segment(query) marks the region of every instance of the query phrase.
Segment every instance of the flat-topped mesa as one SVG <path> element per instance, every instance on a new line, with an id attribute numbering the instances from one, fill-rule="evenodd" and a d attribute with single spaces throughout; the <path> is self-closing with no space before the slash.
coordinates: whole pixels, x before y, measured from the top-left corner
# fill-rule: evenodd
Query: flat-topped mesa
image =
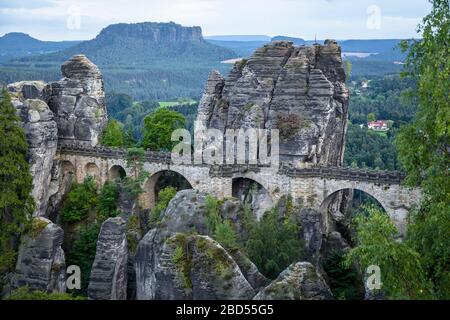
<path id="1" fill-rule="evenodd" d="M 172 22 L 168 23 L 144 22 L 140 23 L 121 23 L 110 25 L 103 29 L 96 38 L 98 41 L 108 41 L 117 38 L 127 39 L 128 38 L 138 40 L 138 41 L 143 40 L 149 43 L 179 43 L 204 42 L 201 29 L 199 26 L 187 27 Z"/>
<path id="2" fill-rule="evenodd" d="M 224 131 L 229 128 L 260 128 L 280 130 L 280 161 L 291 163 L 298 167 L 306 167 L 317 164 L 338 166 L 342 164 L 345 134 L 347 125 L 348 109 L 348 92 L 345 86 L 345 74 L 342 62 L 340 46 L 333 40 L 326 40 L 324 45 L 303 46 L 297 47 L 290 42 L 284 41 L 273 42 L 257 49 L 248 60 L 244 59 L 236 63 L 225 81 L 215 70 L 210 74 L 203 97 L 200 103 L 197 126 L 201 128 L 216 128 Z"/>
<path id="3" fill-rule="evenodd" d="M 49 106 L 54 113 L 58 126 L 58 137 L 60 142 L 75 142 L 81 144 L 94 146 L 98 144 L 100 135 L 107 121 L 103 76 L 97 66 L 90 61 L 85 55 L 75 55 L 61 66 L 61 70 L 64 78 L 59 81 L 48 84 L 45 90 L 46 98 Z"/>

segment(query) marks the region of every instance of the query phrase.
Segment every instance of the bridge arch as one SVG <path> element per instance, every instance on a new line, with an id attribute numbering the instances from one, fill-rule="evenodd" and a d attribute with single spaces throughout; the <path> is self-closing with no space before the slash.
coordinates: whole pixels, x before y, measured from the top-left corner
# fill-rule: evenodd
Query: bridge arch
<path id="1" fill-rule="evenodd" d="M 84 169 L 85 173 L 85 177 L 90 176 L 92 176 L 96 182 L 99 187 L 101 184 L 101 172 L 97 164 L 93 162 L 90 162 L 86 164 Z"/>
<path id="2" fill-rule="evenodd" d="M 165 169 L 152 174 L 145 182 L 143 186 L 144 191 L 140 196 L 140 206 L 144 209 L 149 209 L 153 208 L 156 202 L 159 191 L 166 187 L 174 187 L 178 191 L 188 189 L 193 189 L 192 184 L 183 174 L 176 171 L 175 170 Z"/>
<path id="3" fill-rule="evenodd" d="M 409 208 L 404 207 L 402 208 L 393 207 L 391 203 L 387 202 L 386 194 L 389 194 L 389 186 L 382 187 L 371 184 L 367 184 L 361 183 L 357 186 L 353 185 L 346 185 L 346 183 L 342 183 L 341 186 L 336 188 L 325 197 L 321 203 L 319 208 L 328 227 L 332 222 L 328 219 L 332 216 L 332 212 L 341 212 L 346 210 L 349 208 L 336 207 L 340 203 L 339 198 L 343 199 L 352 200 L 349 202 L 358 201 L 357 197 L 361 198 L 361 193 L 365 199 L 370 201 L 374 205 L 379 208 L 387 214 L 398 229 L 400 235 L 404 234 L 406 230 L 406 218 Z"/>
<path id="4" fill-rule="evenodd" d="M 242 176 L 239 176 L 232 178 L 232 196 L 239 199 L 242 203 L 246 203 L 250 205 L 253 211 L 258 219 L 262 217 L 266 211 L 271 209 L 274 204 L 272 196 L 269 190 L 256 180 L 248 177 Z"/>
<path id="5" fill-rule="evenodd" d="M 361 197 L 361 193 L 367 197 L 373 201 L 374 201 L 377 206 L 381 208 L 386 212 L 388 212 L 388 209 L 384 207 L 383 203 L 373 195 L 370 193 L 364 190 L 357 188 L 343 188 L 338 190 L 337 190 L 327 196 L 322 202 L 320 206 L 321 211 L 323 211 L 327 209 L 337 197 L 346 198 L 350 197 L 352 196 L 351 192 L 359 194 L 356 196 Z M 354 193 L 353 196 L 355 196 Z"/>
<path id="6" fill-rule="evenodd" d="M 74 164 L 71 161 L 67 160 L 63 160 L 60 165 L 61 167 L 62 172 L 65 176 L 65 174 L 70 174 L 76 176 L 76 168 Z"/>
<path id="7" fill-rule="evenodd" d="M 124 178 L 127 176 L 125 169 L 120 165 L 114 165 L 109 169 L 108 176 L 109 180 L 123 179 Z"/>

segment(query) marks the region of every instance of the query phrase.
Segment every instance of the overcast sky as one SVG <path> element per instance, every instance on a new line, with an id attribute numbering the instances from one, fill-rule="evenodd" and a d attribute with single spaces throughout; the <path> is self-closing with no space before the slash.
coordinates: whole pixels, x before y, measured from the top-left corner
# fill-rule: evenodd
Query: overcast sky
<path id="1" fill-rule="evenodd" d="M 198 25 L 202 27 L 204 35 L 284 35 L 312 39 L 317 35 L 317 39 L 333 38 L 338 39 L 410 38 L 417 37 L 416 26 L 429 11 L 430 6 L 427 0 L 124 0 L 0 0 L 0 35 L 10 32 L 24 32 L 42 40 L 81 40 L 94 38 L 105 26 L 113 23 L 124 22 L 128 23 L 149 21 L 158 22 L 167 22 L 172 21 L 188 26 Z"/>

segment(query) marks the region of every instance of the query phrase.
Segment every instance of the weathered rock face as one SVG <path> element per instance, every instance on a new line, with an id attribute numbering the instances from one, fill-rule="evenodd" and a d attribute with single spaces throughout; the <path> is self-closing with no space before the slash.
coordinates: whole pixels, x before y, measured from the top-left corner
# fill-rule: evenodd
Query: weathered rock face
<path id="1" fill-rule="evenodd" d="M 299 213 L 301 221 L 301 239 L 303 240 L 305 257 L 312 262 L 316 261 L 320 252 L 326 232 L 322 217 L 322 213 L 316 210 L 307 208 L 301 208 Z"/>
<path id="2" fill-rule="evenodd" d="M 44 216 L 46 212 L 49 195 L 49 187 L 53 162 L 57 149 L 57 125 L 53 113 L 45 102 L 37 98 L 42 98 L 42 92 L 44 85 L 42 82 L 24 82 L 9 84 L 8 89 L 12 97 L 12 103 L 21 117 L 27 140 L 29 147 L 29 153 L 28 160 L 30 167 L 30 171 L 33 177 L 33 189 L 32 194 L 36 203 L 36 210 L 34 215 L 39 216 Z"/>
<path id="3" fill-rule="evenodd" d="M 102 75 L 97 67 L 83 55 L 75 55 L 61 66 L 61 70 L 64 77 L 62 80 L 47 85 L 44 91 L 45 98 L 55 115 L 58 126 L 58 135 L 60 142 L 73 142 L 82 143 L 94 146 L 97 145 L 102 131 L 106 124 L 107 120 L 103 79 Z"/>
<path id="4" fill-rule="evenodd" d="M 62 223 L 61 218 L 59 214 L 65 196 L 70 190 L 73 182 L 75 178 L 75 169 L 71 163 L 65 162 L 60 163 L 57 159 L 53 163 L 51 174 L 51 178 L 49 188 L 49 197 L 47 211 L 47 215 L 50 219 L 56 223 Z"/>
<path id="5" fill-rule="evenodd" d="M 20 246 L 16 267 L 15 287 L 28 286 L 32 289 L 49 292 L 65 292 L 66 288 L 65 281 L 65 257 L 61 245 L 63 241 L 63 231 L 59 226 L 44 218 L 40 217 L 33 220 L 33 229 L 32 234 L 25 236 Z"/>
<path id="6" fill-rule="evenodd" d="M 208 237 L 209 232 L 206 219 L 206 194 L 195 190 L 182 190 L 170 202 L 164 214 L 161 224 L 156 228 L 149 231 L 139 243 L 135 259 L 137 291 L 136 298 L 141 300 L 150 299 L 249 299 L 256 293 L 254 289 L 264 286 L 267 282 L 252 263 L 240 252 L 230 253 L 216 242 Z M 221 206 L 221 215 L 236 216 L 234 203 Z M 194 232 L 201 235 L 188 235 Z"/>
<path id="7" fill-rule="evenodd" d="M 128 251 L 126 233 L 126 223 L 124 219 L 119 216 L 114 218 L 110 218 L 103 223 L 100 232 L 97 244 L 96 255 L 92 268 L 90 278 L 88 289 L 88 298 L 94 300 L 126 300 L 127 294 L 127 271 Z"/>
<path id="8" fill-rule="evenodd" d="M 46 85 L 43 81 L 22 81 L 14 83 L 8 85 L 7 88 L 11 96 L 20 100 L 33 99 L 43 99 L 43 91 Z"/>
<path id="9" fill-rule="evenodd" d="M 259 220 L 264 214 L 264 213 L 272 208 L 274 204 L 271 196 L 266 189 L 259 184 L 252 180 L 248 179 L 236 179 L 233 183 L 232 189 L 233 189 L 232 195 L 243 203 L 249 206 L 252 210 Z"/>
<path id="10" fill-rule="evenodd" d="M 223 131 L 229 128 L 276 128 L 280 130 L 280 158 L 297 166 L 316 164 L 341 165 L 344 148 L 344 138 L 347 124 L 348 92 L 345 86 L 345 73 L 342 65 L 341 50 L 335 41 L 327 40 L 324 45 L 305 46 L 297 47 L 286 41 L 274 42 L 259 49 L 247 60 L 238 61 L 225 81 L 215 70 L 210 74 L 203 97 L 199 106 L 196 129 L 215 128 Z"/>
<path id="11" fill-rule="evenodd" d="M 244 276 L 255 291 L 257 291 L 263 288 L 269 284 L 270 280 L 261 274 L 254 263 L 245 255 L 241 251 L 237 249 L 229 249 L 228 252 L 232 257 L 239 267 Z"/>
<path id="12" fill-rule="evenodd" d="M 137 261 L 138 288 L 137 299 L 190 299 L 199 300 L 222 299 L 248 299 L 254 296 L 255 292 L 242 273 L 238 265 L 222 246 L 207 236 L 178 234 L 167 239 L 158 249 L 157 254 L 153 255 L 154 262 L 144 266 L 141 260 Z M 152 240 L 154 232 L 150 232 L 140 244 L 137 259 L 143 253 L 155 253 L 157 246 Z M 147 286 L 141 286 L 142 277 Z"/>
<path id="13" fill-rule="evenodd" d="M 291 265 L 285 270 L 269 285 L 257 294 L 254 298 L 256 300 L 321 300 L 332 299 L 333 297 L 331 292 L 323 277 L 319 274 L 311 263 L 307 262 L 299 262 Z"/>

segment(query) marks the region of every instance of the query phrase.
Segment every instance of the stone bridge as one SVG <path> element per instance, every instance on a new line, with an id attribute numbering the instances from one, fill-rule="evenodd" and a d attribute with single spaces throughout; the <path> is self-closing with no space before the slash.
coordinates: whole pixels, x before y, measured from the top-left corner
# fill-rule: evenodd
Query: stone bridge
<path id="1" fill-rule="evenodd" d="M 140 199 L 140 205 L 145 209 L 151 208 L 155 200 L 155 186 L 161 174 L 168 171 L 175 172 L 185 178 L 194 189 L 209 193 L 219 198 L 228 198 L 234 195 L 233 184 L 240 179 L 249 179 L 256 182 L 266 190 L 274 203 L 284 195 L 289 195 L 298 203 L 324 212 L 333 198 L 342 190 L 360 190 L 370 195 L 378 201 L 398 227 L 401 234 L 405 231 L 408 210 L 420 201 L 421 193 L 419 189 L 413 189 L 402 186 L 401 182 L 406 177 L 403 173 L 395 171 L 381 171 L 357 169 L 344 167 L 316 167 L 300 169 L 282 164 L 278 170 L 274 168 L 248 165 L 225 165 L 221 166 L 199 165 L 175 165 L 171 162 L 170 153 L 152 152 L 146 152 L 144 170 L 150 174 L 143 186 L 145 190 Z M 57 159 L 63 172 L 73 173 L 77 182 L 82 182 L 87 175 L 94 176 L 99 185 L 123 175 L 132 176 L 132 171 L 126 164 L 127 150 L 65 144 L 58 147 Z"/>

